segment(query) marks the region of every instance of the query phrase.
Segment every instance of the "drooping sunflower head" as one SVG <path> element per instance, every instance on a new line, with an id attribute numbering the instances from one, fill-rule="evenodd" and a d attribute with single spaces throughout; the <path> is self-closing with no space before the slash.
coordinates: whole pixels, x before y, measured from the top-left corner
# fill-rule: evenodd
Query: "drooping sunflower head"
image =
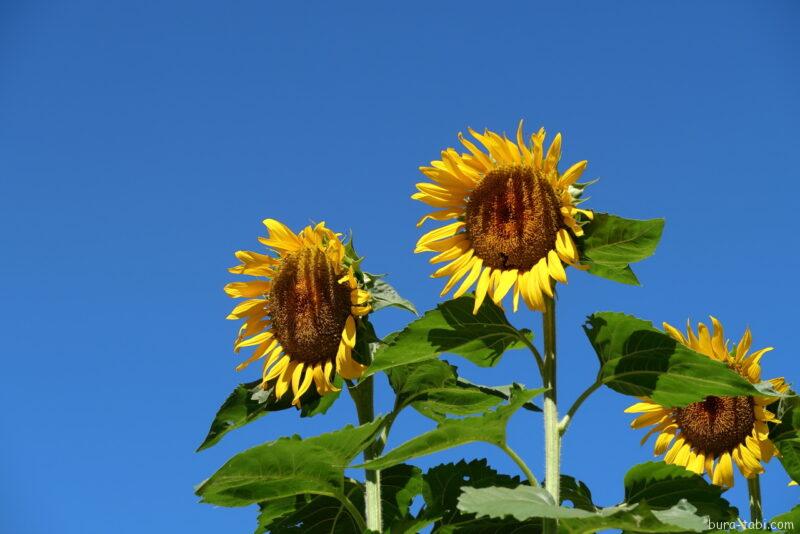
<path id="1" fill-rule="evenodd" d="M 468 152 L 460 153 L 451 147 L 444 151 L 440 159 L 419 170 L 436 183 L 417 183 L 418 192 L 411 197 L 438 209 L 419 220 L 418 227 L 428 219 L 439 221 L 456 221 L 426 233 L 419 239 L 415 252 L 436 252 L 430 263 L 449 262 L 434 272 L 433 277 L 449 277 L 441 294 L 445 295 L 461 281 L 453 297 L 459 297 L 476 284 L 475 313 L 487 295 L 497 304 L 513 289 L 513 309 L 517 311 L 520 294 L 530 309 L 544 310 L 544 296 L 553 297 L 553 282 L 567 283 L 564 265 L 578 266 L 580 257 L 573 237 L 582 236 L 581 222 L 592 218 L 592 212 L 577 208 L 584 185 L 576 183 L 586 167 L 587 161 L 577 162 L 562 174 L 557 170 L 561 149 L 561 137 L 558 133 L 545 154 L 544 149 L 545 130 L 541 129 L 526 142 L 520 121 L 515 142 L 492 131 L 480 134 L 470 129 L 471 135 L 484 146 L 485 152 L 459 134 L 459 139 Z"/>
<path id="2" fill-rule="evenodd" d="M 240 371 L 256 360 L 264 359 L 262 387 L 274 386 L 275 397 L 279 399 L 291 388 L 294 397 L 292 403 L 298 406 L 302 396 L 314 384 L 320 396 L 338 390 L 333 383 L 335 372 L 347 379 L 360 377 L 366 368 L 352 357 L 356 336 L 356 319 L 370 312 L 370 293 L 361 288 L 352 268 L 346 265 L 346 251 L 339 234 L 334 233 L 322 223 L 307 227 L 297 234 L 276 220 L 266 218 L 265 223 L 270 236 L 258 240 L 273 251 L 274 256 L 240 250 L 234 254 L 243 263 L 230 269 L 231 273 L 255 276 L 256 280 L 226 284 L 225 291 L 230 297 L 247 299 L 236 306 L 228 318 L 245 320 L 233 345 L 236 352 L 245 347 L 256 347 L 251 356 L 236 368 Z"/>
<path id="3" fill-rule="evenodd" d="M 714 484 L 725 487 L 733 486 L 733 465 L 735 464 L 747 479 L 764 472 L 763 462 L 767 462 L 778 453 L 769 438 L 768 422 L 776 421 L 775 415 L 766 408 L 778 398 L 765 396 L 711 397 L 680 408 L 667 408 L 645 398 L 625 410 L 629 413 L 643 413 L 630 424 L 634 428 L 652 427 L 642 440 L 642 445 L 652 434 L 658 434 L 654 449 L 656 456 L 665 453 L 664 462 L 681 466 L 698 474 L 707 473 Z M 761 358 L 771 347 L 749 352 L 752 340 L 750 330 L 746 330 L 738 344 L 734 348 L 724 337 L 723 326 L 712 316 L 712 332 L 701 322 L 696 334 L 688 322 L 686 336 L 671 325 L 664 323 L 665 331 L 678 342 L 707 357 L 722 362 L 753 384 L 761 382 Z M 782 393 L 789 389 L 783 377 L 769 380 L 775 390 Z"/>

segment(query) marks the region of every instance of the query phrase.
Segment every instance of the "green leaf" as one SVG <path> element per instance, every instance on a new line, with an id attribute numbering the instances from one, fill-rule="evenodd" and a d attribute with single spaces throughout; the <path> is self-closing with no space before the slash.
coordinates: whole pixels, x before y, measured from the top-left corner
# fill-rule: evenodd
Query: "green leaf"
<path id="1" fill-rule="evenodd" d="M 629 265 L 622 266 L 591 263 L 587 272 L 593 275 L 623 284 L 637 286 L 641 285 L 639 280 Z"/>
<path id="2" fill-rule="evenodd" d="M 695 507 L 699 515 L 708 516 L 713 521 L 730 521 L 738 518 L 738 510 L 730 505 L 722 496 L 722 489 L 709 483 L 702 477 L 681 467 L 661 462 L 648 462 L 632 467 L 625 476 L 625 502 L 630 503 L 646 502 L 652 509 L 666 509 L 679 503 L 680 499 L 685 499 Z"/>
<path id="3" fill-rule="evenodd" d="M 399 295 L 395 288 L 383 280 L 382 276 L 374 275 L 364 272 L 366 280 L 366 289 L 369 290 L 372 296 L 372 308 L 373 312 L 389 307 L 395 307 L 407 310 L 415 315 L 419 315 L 413 303 Z"/>
<path id="4" fill-rule="evenodd" d="M 398 464 L 406 460 L 427 455 L 435 452 L 471 442 L 486 442 L 501 447 L 506 445 L 506 425 L 511 416 L 528 401 L 545 390 L 543 389 L 534 390 L 514 389 L 508 404 L 479 416 L 443 420 L 434 430 L 427 432 L 408 441 L 382 456 L 365 464 L 367 468 L 382 469 Z"/>
<path id="5" fill-rule="evenodd" d="M 418 467 L 405 464 L 400 464 L 381 471 L 381 493 L 383 521 L 386 526 L 399 521 L 409 521 L 414 519 L 410 511 L 413 499 L 423 493 L 424 484 L 422 471 Z"/>
<path id="6" fill-rule="evenodd" d="M 299 496 L 273 500 L 260 504 L 257 534 L 261 534 L 268 531 L 274 534 L 302 533 L 321 534 L 346 534 L 359 531 L 359 526 L 348 513 L 339 500 L 323 495 L 299 495 Z M 381 472 L 381 498 L 384 524 L 388 526 L 403 523 L 414 524 L 415 520 L 409 510 L 414 497 L 422 494 L 423 486 L 422 471 L 416 467 L 402 464 Z M 344 479 L 345 494 L 362 514 L 364 510 L 364 484 L 354 480 Z M 391 532 L 405 532 L 401 529 L 393 528 Z M 418 532 L 412 529 L 409 534 Z"/>
<path id="7" fill-rule="evenodd" d="M 474 513 L 481 517 L 485 516 L 499 518 L 510 516 L 519 521 L 525 521 L 535 517 L 559 519 L 559 532 L 574 533 L 591 533 L 606 529 L 620 529 L 644 533 L 685 531 L 702 532 L 707 524 L 706 518 L 696 515 L 696 509 L 684 500 L 667 510 L 653 510 L 646 503 L 624 504 L 592 511 L 556 505 L 547 491 L 542 488 L 522 485 L 515 488 L 493 487 L 478 489 L 466 486 L 459 500 L 458 508 L 467 513 Z"/>
<path id="8" fill-rule="evenodd" d="M 541 519 L 536 518 L 520 522 L 512 518 L 477 518 L 475 514 L 465 513 L 458 509 L 458 500 L 463 487 L 481 488 L 495 486 L 513 488 L 520 485 L 519 477 L 500 474 L 489 466 L 486 459 L 467 462 L 463 460 L 457 463 L 442 464 L 432 468 L 424 475 L 425 487 L 424 493 L 425 505 L 417 516 L 421 518 L 428 518 L 435 521 L 432 532 L 439 534 L 449 533 L 468 534 L 504 534 L 512 532 L 541 532 Z M 582 483 L 569 476 L 561 475 L 562 500 L 571 500 L 583 503 L 589 502 L 590 509 L 594 510 L 588 488 Z"/>
<path id="9" fill-rule="evenodd" d="M 638 281 L 629 264 L 643 260 L 653 254 L 660 240 L 664 224 L 664 219 L 638 220 L 628 219 L 604 213 L 595 212 L 593 219 L 583 225 L 584 235 L 577 239 L 577 244 L 581 252 L 582 263 L 588 266 L 591 274 L 624 283 L 638 285 Z"/>
<path id="10" fill-rule="evenodd" d="M 310 495 L 306 494 L 260 504 L 259 524 L 254 534 L 261 534 L 267 532 L 274 534 L 288 534 L 292 533 L 315 534 L 348 534 L 359 531 L 360 527 L 357 522 L 348 512 L 341 501 L 333 497 L 322 495 Z M 357 509 L 363 514 L 363 488 L 355 481 L 345 479 L 345 496 L 356 504 Z"/>
<path id="11" fill-rule="evenodd" d="M 326 495 L 340 499 L 344 498 L 343 470 L 372 440 L 382 424 L 382 417 L 368 424 L 357 427 L 348 426 L 337 431 L 305 439 L 296 436 L 285 438 L 254 447 L 234 456 L 215 473 L 198 487 L 196 494 L 202 497 L 202 502 L 230 507 L 247 505 L 300 494 Z"/>
<path id="12" fill-rule="evenodd" d="M 292 513 L 297 509 L 296 503 L 297 497 L 286 497 L 265 502 L 259 504 L 259 514 L 257 518 L 257 527 L 253 534 L 263 534 L 273 529 L 279 519 Z"/>
<path id="13" fill-rule="evenodd" d="M 425 486 L 423 493 L 425 506 L 419 515 L 438 519 L 439 524 L 452 524 L 458 521 L 458 516 L 462 515 L 457 506 L 462 487 L 469 486 L 480 488 L 493 486 L 514 487 L 520 485 L 520 477 L 501 474 L 489 466 L 486 459 L 477 459 L 469 462 L 462 460 L 457 463 L 451 463 L 443 464 L 430 468 L 424 476 Z"/>
<path id="14" fill-rule="evenodd" d="M 291 403 L 291 397 L 287 395 L 280 400 L 275 399 L 273 386 L 266 390 L 261 389 L 261 379 L 253 382 L 238 385 L 229 396 L 219 409 L 202 444 L 197 448 L 198 452 L 214 445 L 227 433 L 252 422 L 270 412 L 294 408 Z M 314 388 L 310 388 L 302 398 L 301 417 L 309 417 L 320 414 L 325 413 L 338 397 L 338 392 L 321 397 Z"/>
<path id="15" fill-rule="evenodd" d="M 639 397 L 649 397 L 655 402 L 667 407 L 678 407 L 702 400 L 709 396 L 732 396 L 769 395 L 769 392 L 757 388 L 721 362 L 713 360 L 682 345 L 666 334 L 654 328 L 651 323 L 626 314 L 611 312 L 600 312 L 589 317 L 584 329 L 601 362 L 600 378 L 602 382 L 619 393 Z"/>
<path id="16" fill-rule="evenodd" d="M 476 315 L 472 314 L 474 297 L 470 295 L 442 303 L 411 323 L 387 345 L 383 345 L 376 351 L 373 362 L 367 373 L 372 374 L 401 365 L 437 358 L 441 353 L 451 353 L 460 355 L 480 366 L 486 367 L 496 365 L 504 351 L 524 347 L 529 341 L 530 332 L 517 330 L 507 320 L 502 310 L 490 301 L 484 302 Z"/>
<path id="17" fill-rule="evenodd" d="M 793 396 L 781 399 L 777 407 L 777 417 L 781 422 L 777 424 L 771 424 L 770 439 L 778 450 L 780 454 L 779 458 L 784 468 L 791 479 L 800 482 L 800 397 Z"/>
<path id="18" fill-rule="evenodd" d="M 424 415 L 438 421 L 445 419 L 446 415 L 467 415 L 486 412 L 510 397 L 511 386 L 503 386 L 496 388 L 475 385 L 458 377 L 456 368 L 443 360 L 433 359 L 392 368 L 387 370 L 389 381 L 396 395 L 396 412 L 409 405 Z M 536 409 L 535 405 L 527 404 L 525 408 Z"/>
<path id="19" fill-rule="evenodd" d="M 568 501 L 571 502 L 574 508 L 592 511 L 596 508 L 593 502 L 591 492 L 586 484 L 570 476 L 561 474 L 560 479 L 560 496 L 561 504 Z M 544 480 L 541 485 L 544 486 Z"/>
<path id="20" fill-rule="evenodd" d="M 788 533 L 797 532 L 797 529 L 800 528 L 800 505 L 793 508 L 789 511 L 774 517 L 771 521 L 776 528 L 779 529 L 778 532 L 784 532 Z M 771 531 L 776 533 L 776 530 Z"/>

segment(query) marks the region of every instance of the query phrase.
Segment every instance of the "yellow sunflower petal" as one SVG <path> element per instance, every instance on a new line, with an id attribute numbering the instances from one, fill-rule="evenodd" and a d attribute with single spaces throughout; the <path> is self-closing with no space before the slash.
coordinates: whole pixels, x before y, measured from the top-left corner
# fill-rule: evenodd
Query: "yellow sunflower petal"
<path id="1" fill-rule="evenodd" d="M 564 229 L 560 229 L 557 234 L 556 241 L 556 251 L 559 255 L 566 263 L 573 264 L 579 262 L 579 254 L 578 249 L 568 231 Z"/>
<path id="2" fill-rule="evenodd" d="M 675 429 L 671 430 L 666 430 L 661 433 L 656 440 L 654 446 L 654 455 L 662 455 L 667 448 L 675 437 Z"/>
<path id="3" fill-rule="evenodd" d="M 749 326 L 745 331 L 742 337 L 737 346 L 736 351 L 736 359 L 740 361 L 743 360 L 747 353 L 750 348 L 752 341 L 752 336 Z"/>
<path id="4" fill-rule="evenodd" d="M 732 461 L 730 453 L 724 452 L 720 457 L 712 478 L 712 483 L 719 486 L 726 487 L 730 487 L 734 486 L 733 475 Z"/>
<path id="5" fill-rule="evenodd" d="M 682 333 L 677 329 L 668 323 L 664 322 L 662 325 L 666 333 L 671 337 L 677 341 L 685 345 L 688 344 Z"/>
<path id="6" fill-rule="evenodd" d="M 458 288 L 453 295 L 453 299 L 458 298 L 468 291 L 478 278 L 481 272 L 483 265 L 482 259 L 474 256 L 470 263 L 471 267 L 469 273 Z"/>
<path id="7" fill-rule="evenodd" d="M 422 248 L 432 243 L 452 236 L 466 224 L 462 221 L 458 221 L 430 231 L 425 234 L 418 240 L 416 253 L 424 249 Z"/>
<path id="8" fill-rule="evenodd" d="M 667 453 L 664 458 L 664 462 L 670 464 L 674 463 L 675 458 L 681 450 L 685 444 L 685 440 L 686 439 L 679 435 Z"/>
<path id="9" fill-rule="evenodd" d="M 281 399 L 288 390 L 292 375 L 298 364 L 298 362 L 290 361 L 289 362 L 283 372 L 279 374 L 275 383 L 275 391 L 276 399 Z"/>
<path id="10" fill-rule="evenodd" d="M 290 229 L 285 225 L 274 219 L 266 219 L 262 222 L 267 228 L 270 235 L 266 238 L 259 238 L 260 242 L 265 245 L 276 250 L 291 252 L 300 249 L 303 245 L 302 240 Z"/>
<path id="11" fill-rule="evenodd" d="M 585 160 L 574 164 L 566 171 L 560 177 L 558 185 L 561 187 L 567 187 L 578 181 L 589 163 Z"/>
<path id="12" fill-rule="evenodd" d="M 518 269 L 511 269 L 513 270 L 501 271 L 500 277 L 498 285 L 494 291 L 492 300 L 497 304 L 500 303 L 514 284 L 518 275 Z"/>
<path id="13" fill-rule="evenodd" d="M 567 281 L 566 273 L 564 269 L 560 258 L 555 250 L 550 250 L 547 257 L 548 271 L 551 277 L 555 280 L 566 285 Z"/>
<path id="14" fill-rule="evenodd" d="M 661 412 L 666 410 L 662 406 L 651 402 L 644 401 L 644 402 L 635 403 L 624 410 L 625 413 L 632 413 L 655 412 Z"/>
<path id="15" fill-rule="evenodd" d="M 314 369 L 306 367 L 302 380 L 297 383 L 297 386 L 293 381 L 293 388 L 295 392 L 294 398 L 292 402 L 293 405 L 299 405 L 302 396 L 309 388 L 313 379 L 314 373 Z"/>
<path id="16" fill-rule="evenodd" d="M 686 468 L 691 471 L 699 475 L 703 474 L 705 463 L 705 455 L 701 452 L 695 452 L 687 463 Z"/>
<path id="17" fill-rule="evenodd" d="M 553 140 L 549 149 L 544 164 L 545 170 L 555 170 L 561 157 L 561 145 L 562 141 L 561 134 L 557 133 Z"/>
<path id="18" fill-rule="evenodd" d="M 271 287 L 271 281 L 260 281 L 238 282 L 228 283 L 224 288 L 225 292 L 230 296 L 235 298 L 244 297 L 250 298 L 263 296 L 268 293 Z"/>
<path id="19" fill-rule="evenodd" d="M 477 284 L 473 314 L 476 314 L 484 300 L 488 289 L 491 272 L 491 268 L 485 267 L 480 276 Z"/>

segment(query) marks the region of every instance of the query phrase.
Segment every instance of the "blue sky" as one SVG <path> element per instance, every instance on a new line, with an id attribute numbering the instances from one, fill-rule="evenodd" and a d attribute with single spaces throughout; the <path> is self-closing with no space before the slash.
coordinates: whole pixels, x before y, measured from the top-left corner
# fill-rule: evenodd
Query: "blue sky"
<path id="1" fill-rule="evenodd" d="M 657 255 L 636 268 L 644 287 L 625 287 L 574 272 L 559 301 L 560 397 L 568 403 L 594 378 L 597 360 L 579 328 L 585 316 L 597 310 L 619 310 L 675 324 L 716 314 L 735 338 L 750 324 L 756 345 L 777 347 L 764 361 L 765 376 L 800 377 L 796 343 L 797 249 L 796 226 L 800 35 L 796 31 L 800 6 L 796 2 L 612 3 L 601 9 L 595 2 L 486 4 L 469 2 L 335 3 L 88 1 L 0 3 L 0 329 L 2 336 L 0 475 L 0 531 L 33 533 L 246 532 L 255 524 L 253 509 L 226 510 L 198 504 L 191 488 L 237 451 L 291 432 L 310 436 L 355 420 L 352 406 L 344 396 L 328 417 L 299 421 L 293 413 L 273 414 L 226 437 L 216 448 L 194 454 L 216 409 L 238 381 L 254 379 L 257 369 L 237 376 L 231 344 L 237 325 L 224 319 L 232 302 L 222 292 L 236 249 L 256 247 L 263 217 L 277 218 L 297 229 L 313 219 L 354 233 L 367 270 L 390 273 L 390 281 L 422 310 L 435 306 L 441 282 L 430 279 L 426 258 L 410 253 L 420 232 L 413 225 L 424 208 L 409 197 L 424 165 L 468 126 L 513 131 L 519 118 L 565 136 L 564 164 L 588 158 L 587 176 L 601 179 L 591 190 L 590 208 L 638 218 L 664 216 L 668 223 Z M 602 505 L 622 499 L 622 478 L 629 465 L 652 458 L 622 411 L 630 400 L 606 389 L 596 394 L 578 415 L 564 443 L 563 471 L 585 480 Z M 465 376 L 483 383 L 538 385 L 529 355 L 510 352 L 497 368 L 484 371 L 453 357 Z M 524 413 L 512 420 L 511 442 L 541 474 L 540 416 Z M 763 481 L 766 516 L 797 504 L 798 494 L 775 461 Z M 486 457 L 500 470 L 514 472 L 514 465 L 488 446 L 473 445 L 421 460 L 422 467 L 461 457 Z M 399 421 L 390 443 L 397 444 L 431 424 L 410 412 Z M 411 319 L 398 310 L 373 317 L 383 334 Z M 744 511 L 746 485 L 740 477 L 729 497 Z M 512 321 L 538 331 L 540 317 L 520 312 Z M 388 410 L 389 396 L 383 392 L 379 406 Z"/>

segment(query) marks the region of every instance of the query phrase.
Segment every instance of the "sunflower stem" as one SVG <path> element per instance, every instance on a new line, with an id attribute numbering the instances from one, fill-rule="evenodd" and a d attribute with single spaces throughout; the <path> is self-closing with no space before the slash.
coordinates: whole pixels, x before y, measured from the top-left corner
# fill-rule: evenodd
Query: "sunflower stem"
<path id="1" fill-rule="evenodd" d="M 757 524 L 763 522 L 763 514 L 761 498 L 760 479 L 760 475 L 756 475 L 752 478 L 748 479 L 749 500 L 750 510 L 750 521 Z"/>
<path id="2" fill-rule="evenodd" d="M 510 447 L 506 443 L 500 446 L 505 453 L 512 459 L 523 472 L 527 478 L 530 485 L 534 487 L 538 487 L 539 483 L 532 471 L 530 469 L 521 457 Z"/>
<path id="3" fill-rule="evenodd" d="M 368 530 L 382 532 L 381 485 L 381 470 L 365 469 L 365 506 L 366 526 Z M 357 410 L 359 424 L 363 425 L 374 420 L 374 376 L 369 376 L 356 385 L 348 388 Z M 367 462 L 378 457 L 385 443 L 385 433 L 381 432 L 377 439 L 370 444 L 364 451 L 364 461 Z"/>
<path id="4" fill-rule="evenodd" d="M 559 432 L 561 436 L 563 436 L 576 413 L 586 399 L 595 391 L 604 384 L 598 376 L 598 379 L 581 394 L 574 402 L 559 424 Z"/>
<path id="5" fill-rule="evenodd" d="M 552 497 L 557 506 L 560 502 L 560 436 L 557 406 L 556 373 L 556 327 L 555 302 L 553 298 L 545 296 L 545 309 L 543 313 L 544 359 L 543 384 L 545 388 L 543 409 L 544 415 L 545 455 L 545 488 Z M 558 527 L 556 519 L 544 521 L 544 534 L 556 534 Z"/>

